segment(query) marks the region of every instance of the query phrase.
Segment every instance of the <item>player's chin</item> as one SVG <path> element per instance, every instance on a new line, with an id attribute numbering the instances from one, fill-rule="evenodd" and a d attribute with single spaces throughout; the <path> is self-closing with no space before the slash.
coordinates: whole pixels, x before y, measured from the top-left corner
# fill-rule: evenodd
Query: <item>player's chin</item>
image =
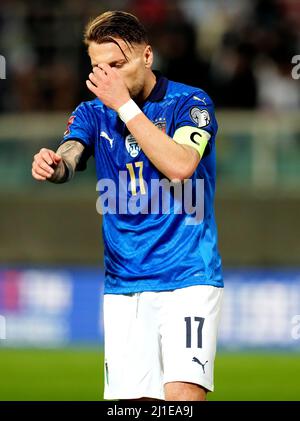
<path id="1" fill-rule="evenodd" d="M 132 99 L 136 99 L 138 95 L 138 93 L 134 90 L 129 90 L 129 94 Z"/>
<path id="2" fill-rule="evenodd" d="M 133 99 L 134 99 L 140 96 L 142 90 L 143 89 L 139 87 L 135 87 L 127 90 L 129 90 L 130 97 Z"/>

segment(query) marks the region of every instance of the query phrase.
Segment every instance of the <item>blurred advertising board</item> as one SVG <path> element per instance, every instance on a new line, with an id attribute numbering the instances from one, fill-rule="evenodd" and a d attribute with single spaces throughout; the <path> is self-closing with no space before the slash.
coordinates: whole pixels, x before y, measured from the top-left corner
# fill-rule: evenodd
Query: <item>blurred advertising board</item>
<path id="1" fill-rule="evenodd" d="M 0 346 L 7 347 L 21 346 L 56 347 L 77 344 L 103 344 L 102 300 L 104 279 L 104 271 L 99 268 L 73 268 L 45 269 L 39 268 L 11 269 L 2 268 L 0 272 Z M 219 346 L 226 349 L 255 348 L 300 348 L 300 270 L 228 270 L 224 271 L 225 287 L 221 321 L 219 332 Z"/>
<path id="2" fill-rule="evenodd" d="M 102 300 L 103 272 L 99 269 L 67 269 L 14 269 L 0 270 L 0 315 L 6 320 L 6 339 L 0 342 L 0 346 L 63 346 L 73 343 L 94 343 L 103 341 L 102 317 Z"/>
<path id="3" fill-rule="evenodd" d="M 300 270 L 252 270 L 228 270 L 224 272 L 225 286 L 224 297 L 219 334 L 219 345 L 230 349 L 239 348 L 286 348 L 290 347 L 300 349 Z"/>

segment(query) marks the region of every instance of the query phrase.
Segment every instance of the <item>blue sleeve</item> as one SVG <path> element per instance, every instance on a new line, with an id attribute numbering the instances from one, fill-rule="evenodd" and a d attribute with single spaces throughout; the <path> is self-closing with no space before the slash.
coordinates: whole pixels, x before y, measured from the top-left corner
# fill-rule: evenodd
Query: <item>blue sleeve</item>
<path id="1" fill-rule="evenodd" d="M 218 127 L 215 115 L 214 105 L 210 97 L 203 91 L 199 90 L 195 91 L 187 96 L 181 98 L 178 104 L 174 115 L 175 131 L 179 128 L 185 126 L 197 127 L 208 132 L 211 136 L 206 150 L 205 155 L 209 153 L 212 142 L 214 142 Z"/>
<path id="2" fill-rule="evenodd" d="M 95 134 L 95 127 L 94 116 L 88 105 L 85 103 L 81 103 L 69 117 L 63 139 L 60 143 L 60 145 L 70 140 L 77 140 L 85 146 L 85 149 L 81 159 L 76 169 L 78 171 L 84 170 L 86 167 L 86 163 L 89 157 L 94 154 Z"/>

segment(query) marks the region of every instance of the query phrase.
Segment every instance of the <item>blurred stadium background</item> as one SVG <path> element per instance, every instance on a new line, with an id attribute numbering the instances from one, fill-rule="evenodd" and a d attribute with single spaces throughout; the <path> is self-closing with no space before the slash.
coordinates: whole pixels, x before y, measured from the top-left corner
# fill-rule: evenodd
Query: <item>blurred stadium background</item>
<path id="1" fill-rule="evenodd" d="M 101 311 L 103 279 L 103 252 L 101 236 L 101 218 L 96 212 L 96 187 L 93 163 L 69 185 L 38 184 L 31 177 L 31 157 L 42 147 L 55 148 L 62 135 L 69 115 L 79 102 L 90 98 L 84 82 L 89 71 L 89 60 L 81 42 L 83 28 L 88 19 L 106 10 L 121 9 L 136 13 L 149 29 L 156 56 L 155 66 L 172 79 L 199 86 L 208 91 L 215 101 L 219 123 L 218 148 L 218 178 L 216 207 L 221 255 L 224 261 L 226 289 L 215 374 L 216 392 L 208 398 L 214 400 L 299 400 L 300 396 L 300 157 L 300 80 L 292 79 L 292 57 L 300 53 L 300 2 L 296 0 L 150 0 L 126 1 L 76 0 L 42 1 L 0 0 L 0 54 L 6 59 L 6 79 L 0 79 L 0 390 L 0 400 L 100 400 L 102 392 L 103 336 Z"/>

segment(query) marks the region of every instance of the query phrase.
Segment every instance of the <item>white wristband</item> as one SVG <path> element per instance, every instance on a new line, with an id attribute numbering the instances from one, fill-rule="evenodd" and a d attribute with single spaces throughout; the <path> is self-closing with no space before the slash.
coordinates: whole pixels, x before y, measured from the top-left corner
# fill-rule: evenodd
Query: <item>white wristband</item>
<path id="1" fill-rule="evenodd" d="M 143 112 L 141 110 L 138 106 L 131 98 L 129 101 L 124 104 L 118 109 L 118 113 L 121 120 L 126 124 L 133 118 L 137 115 Z"/>

